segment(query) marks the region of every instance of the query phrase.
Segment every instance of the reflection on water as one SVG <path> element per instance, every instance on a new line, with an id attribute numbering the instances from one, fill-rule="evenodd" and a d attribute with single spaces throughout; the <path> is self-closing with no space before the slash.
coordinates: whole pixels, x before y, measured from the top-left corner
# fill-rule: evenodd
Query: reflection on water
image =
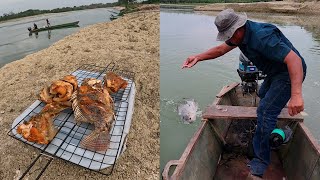
<path id="1" fill-rule="evenodd" d="M 29 32 L 29 37 L 32 37 L 33 35 L 37 38 L 38 38 L 39 32 L 34 32 L 36 33 Z M 49 30 L 44 32 L 47 32 L 47 35 L 48 39 L 51 39 L 51 30 Z M 79 27 L 79 26 L 78 25 L 78 27 Z"/>
<path id="2" fill-rule="evenodd" d="M 38 51 L 47 47 L 66 36 L 74 33 L 80 30 L 79 29 L 89 25 L 101 22 L 105 22 L 110 21 L 109 18 L 111 14 L 110 9 L 106 8 L 100 8 L 102 9 L 97 9 L 78 11 L 62 13 L 52 14 L 47 14 L 8 21 L 6 22 L 0 23 L 0 68 L 4 65 L 15 60 L 21 59 L 27 55 Z M 66 28 L 62 29 L 58 29 L 47 31 L 42 31 L 37 33 L 29 34 L 29 33 L 27 28 L 33 26 L 33 22 L 37 24 L 39 28 L 43 27 L 47 25 L 46 21 L 47 17 L 50 21 L 51 25 L 63 24 L 76 21 L 80 21 L 79 24 L 80 27 Z"/>
<path id="3" fill-rule="evenodd" d="M 175 110 L 175 103 L 184 98 L 191 98 L 196 99 L 201 110 L 213 102 L 215 96 L 223 86 L 235 81 L 240 81 L 236 71 L 238 64 L 239 50 L 235 49 L 224 56 L 212 61 L 208 61 L 199 63 L 192 69 L 181 69 L 182 62 L 190 55 L 202 52 L 220 43 L 215 40 L 217 32 L 214 22 L 215 14 L 211 14 L 207 12 L 190 12 L 166 10 L 162 10 L 160 16 L 160 78 L 161 84 L 160 89 L 161 107 L 160 111 L 161 127 L 160 165 L 162 170 L 168 160 L 179 159 L 190 139 L 198 128 L 200 123 L 200 117 L 193 126 L 182 124 Z M 310 115 L 305 118 L 306 124 L 317 139 L 320 139 L 320 113 L 319 109 L 320 105 L 320 69 L 320 45 L 318 40 L 320 36 L 319 29 L 310 28 L 320 24 L 316 17 L 311 16 L 301 17 L 285 15 L 277 15 L 255 14 L 247 13 L 249 19 L 262 22 L 270 22 L 275 23 L 294 45 L 299 51 L 305 59 L 308 69 L 307 76 L 303 86 L 303 90 L 305 105 L 305 111 Z M 307 22 L 308 18 L 312 22 Z"/>

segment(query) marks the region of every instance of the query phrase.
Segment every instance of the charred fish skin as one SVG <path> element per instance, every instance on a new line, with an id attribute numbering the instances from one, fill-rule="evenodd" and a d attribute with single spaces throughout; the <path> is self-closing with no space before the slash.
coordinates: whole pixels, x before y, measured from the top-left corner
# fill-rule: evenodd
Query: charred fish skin
<path id="1" fill-rule="evenodd" d="M 57 102 L 64 103 L 70 100 L 73 92 L 77 89 L 78 85 L 76 77 L 72 75 L 68 75 L 62 78 L 63 79 L 53 81 L 50 86 L 44 87 L 41 91 L 39 95 L 39 99 L 43 102 L 47 103 L 48 104 L 53 102 Z M 71 103 L 69 103 L 70 105 L 71 107 Z"/>
<path id="2" fill-rule="evenodd" d="M 88 120 L 83 116 L 79 107 L 79 104 L 77 98 L 78 91 L 75 91 L 73 94 L 71 99 L 72 103 L 72 108 L 74 112 L 74 117 L 76 118 L 74 118 L 77 123 L 86 122 L 88 122 Z"/>
<path id="3" fill-rule="evenodd" d="M 79 143 L 85 148 L 94 151 L 105 151 L 108 149 L 110 142 L 110 135 L 109 135 L 114 119 L 113 107 L 113 103 L 112 99 L 107 91 L 103 88 L 101 80 L 98 80 L 93 78 L 89 78 L 84 80 L 80 87 L 78 89 L 72 96 L 72 106 L 74 111 L 75 117 L 76 122 L 85 122 L 90 123 L 94 125 L 94 130 Z"/>
<path id="4" fill-rule="evenodd" d="M 19 125 L 17 129 L 17 133 L 22 135 L 23 138 L 30 142 L 34 142 L 38 144 L 47 144 L 53 139 L 57 132 L 57 130 L 54 125 L 53 120 L 53 118 L 57 116 L 59 113 L 65 109 L 69 108 L 69 106 L 58 103 L 53 102 L 53 103 L 48 104 L 42 109 L 40 113 L 35 116 L 34 116 L 27 122 L 22 123 L 24 124 Z"/>
<path id="5" fill-rule="evenodd" d="M 95 117 L 91 117 L 94 112 L 93 109 L 89 109 L 89 106 L 91 106 L 98 103 L 103 105 L 104 101 L 103 100 L 99 94 L 101 94 L 101 87 L 102 89 L 101 81 L 93 78 L 89 78 L 84 80 L 82 84 L 78 89 L 72 96 L 72 105 L 74 112 L 76 121 L 79 122 L 83 122 L 92 123 L 96 122 L 96 118 Z"/>
<path id="6" fill-rule="evenodd" d="M 110 136 L 108 131 L 93 131 L 92 133 L 87 136 L 80 142 L 81 146 L 85 147 L 85 148 L 90 150 L 92 151 L 96 151 L 103 152 L 107 151 L 108 148 L 110 144 Z"/>
<path id="7" fill-rule="evenodd" d="M 104 77 L 104 87 L 108 92 L 109 93 L 115 93 L 119 91 L 121 89 L 125 89 L 127 87 L 128 83 L 127 81 L 122 78 L 118 75 L 112 72 L 108 72 Z"/>
<path id="8" fill-rule="evenodd" d="M 52 103 L 53 101 L 53 97 L 55 97 L 51 94 L 50 94 L 49 90 L 50 92 L 50 87 L 44 87 L 41 91 L 39 95 L 39 99 L 43 102 L 44 102 L 48 104 L 48 103 Z"/>
<path id="9" fill-rule="evenodd" d="M 73 85 L 64 81 L 60 80 L 58 80 L 53 82 L 50 88 L 50 94 L 57 96 L 53 98 L 53 101 L 56 102 L 64 102 L 70 100 L 71 96 L 73 92 Z"/>
<path id="10" fill-rule="evenodd" d="M 43 115 L 37 115 L 33 117 L 32 117 L 29 122 L 25 122 L 21 125 L 19 125 L 17 129 L 17 133 L 21 134 L 23 138 L 30 142 L 35 142 L 39 144 L 48 144 L 48 138 L 46 138 L 46 137 L 48 133 L 44 130 L 46 129 L 49 131 L 53 129 L 47 127 L 49 127 L 49 121 L 46 119 L 41 116 Z"/>
<path id="11" fill-rule="evenodd" d="M 62 80 L 71 84 L 72 84 L 74 92 L 78 87 L 78 83 L 76 77 L 72 75 L 68 75 L 64 77 L 63 76 Z"/>
<path id="12" fill-rule="evenodd" d="M 25 122 L 17 127 L 17 133 L 22 134 L 23 138 L 30 142 L 34 142 L 40 144 L 47 144 L 53 139 L 57 132 L 57 130 L 54 125 L 53 120 L 60 112 L 72 106 L 70 100 L 72 96 L 74 90 L 76 90 L 78 85 L 76 77 L 72 75 L 67 75 L 61 79 L 53 81 L 50 86 L 45 87 L 40 91 L 39 98 L 41 101 L 47 103 L 44 107 L 40 112 L 40 113 L 34 116 L 27 122 Z"/>

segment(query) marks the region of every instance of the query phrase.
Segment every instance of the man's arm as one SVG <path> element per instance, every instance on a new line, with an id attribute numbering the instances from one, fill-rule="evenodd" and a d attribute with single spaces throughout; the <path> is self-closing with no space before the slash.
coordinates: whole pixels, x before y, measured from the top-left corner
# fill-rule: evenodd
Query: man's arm
<path id="1" fill-rule="evenodd" d="M 291 98 L 288 105 L 289 115 L 293 116 L 299 113 L 304 110 L 304 104 L 302 94 L 303 71 L 303 70 L 301 58 L 293 51 L 291 50 L 285 58 L 284 61 L 288 68 L 291 84 Z"/>
<path id="2" fill-rule="evenodd" d="M 182 68 L 190 68 L 196 64 L 197 62 L 210 59 L 214 59 L 223 55 L 230 51 L 236 47 L 238 46 L 230 46 L 225 43 L 224 43 L 220 45 L 212 48 L 203 53 L 193 56 L 188 57 L 183 64 Z"/>

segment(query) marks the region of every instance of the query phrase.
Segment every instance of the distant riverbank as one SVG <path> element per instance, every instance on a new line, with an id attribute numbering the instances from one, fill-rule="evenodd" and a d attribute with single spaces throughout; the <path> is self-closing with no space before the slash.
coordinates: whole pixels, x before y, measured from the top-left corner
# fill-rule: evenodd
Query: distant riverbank
<path id="1" fill-rule="evenodd" d="M 29 10 L 17 13 L 6 13 L 1 16 L 0 17 L 0 22 L 3 21 L 25 17 L 43 14 L 52 13 L 58 13 L 71 11 L 84 10 L 89 9 L 104 8 L 117 6 L 120 4 L 117 2 L 114 3 L 110 3 L 102 4 L 103 3 L 98 4 L 84 5 L 80 6 L 68 7 L 57 8 L 50 10 L 49 10 L 29 9 Z"/>
<path id="2" fill-rule="evenodd" d="M 288 1 L 284 1 L 280 2 L 267 2 L 245 3 L 222 3 L 200 4 L 161 4 L 160 7 L 162 8 L 185 9 L 192 9 L 196 11 L 221 11 L 225 9 L 230 8 L 234 9 L 235 11 L 244 12 L 257 12 L 274 13 L 278 13 L 301 14 L 320 14 L 320 2 L 309 2 L 299 3 Z"/>

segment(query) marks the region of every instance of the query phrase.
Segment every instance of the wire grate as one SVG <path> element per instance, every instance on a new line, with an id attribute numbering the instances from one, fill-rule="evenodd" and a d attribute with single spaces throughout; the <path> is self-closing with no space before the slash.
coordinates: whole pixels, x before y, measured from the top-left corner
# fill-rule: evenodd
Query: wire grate
<path id="1" fill-rule="evenodd" d="M 46 153 L 58 158 L 71 162 L 75 164 L 106 175 L 110 175 L 112 172 L 117 158 L 123 150 L 123 148 L 125 137 L 129 130 L 133 108 L 133 103 L 131 100 L 135 96 L 131 89 L 134 89 L 134 73 L 132 72 L 115 69 L 115 64 L 110 64 L 105 67 L 101 67 L 87 64 L 82 66 L 71 74 L 75 75 L 80 85 L 85 78 L 96 78 L 102 80 L 106 73 L 111 71 L 121 76 L 129 83 L 126 89 L 118 91 L 117 93 L 111 95 L 114 101 L 115 119 L 114 123 L 110 132 L 110 146 L 106 152 L 95 152 L 82 148 L 80 145 L 82 138 L 91 133 L 94 128 L 93 124 L 83 123 L 76 123 L 74 117 L 72 109 L 67 109 L 61 112 L 53 121 L 54 125 L 58 128 L 58 132 L 52 141 L 46 145 L 42 145 L 26 141 L 21 135 L 17 133 L 17 127 L 25 121 L 28 121 L 33 116 L 39 113 L 46 104 L 37 100 L 23 113 L 13 122 L 12 129 L 7 133 L 12 137 L 37 148 L 43 151 L 41 153 Z"/>

